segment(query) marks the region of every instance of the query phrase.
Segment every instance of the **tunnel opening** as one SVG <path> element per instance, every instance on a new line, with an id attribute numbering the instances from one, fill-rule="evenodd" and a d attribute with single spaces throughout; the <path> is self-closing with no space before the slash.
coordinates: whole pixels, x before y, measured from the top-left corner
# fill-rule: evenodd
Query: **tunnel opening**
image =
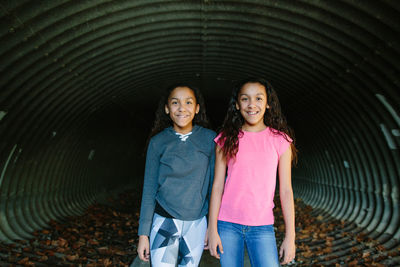
<path id="1" fill-rule="evenodd" d="M 195 1 L 114 1 L 102 0 L 79 2 L 69 0 L 51 1 L 0 1 L 0 242 L 7 244 L 32 238 L 35 231 L 47 228 L 52 221 L 62 222 L 69 216 L 81 216 L 93 203 L 106 203 L 128 189 L 137 193 L 143 182 L 145 144 L 152 124 L 159 96 L 168 85 L 178 82 L 188 82 L 202 89 L 213 130 L 217 130 L 223 120 L 232 86 L 240 79 L 250 76 L 259 76 L 268 79 L 276 90 L 289 123 L 295 131 L 300 161 L 293 171 L 294 196 L 313 209 L 310 214 L 322 222 L 343 221 L 345 232 L 361 234 L 378 242 L 370 246 L 359 247 L 344 237 L 332 233 L 334 248 L 328 255 L 346 253 L 353 247 L 378 259 L 382 253 L 378 246 L 385 248 L 385 257 L 381 262 L 399 263 L 400 225 L 399 198 L 400 166 L 400 125 L 399 58 L 400 6 L 397 1 L 279 1 L 275 0 Z"/>

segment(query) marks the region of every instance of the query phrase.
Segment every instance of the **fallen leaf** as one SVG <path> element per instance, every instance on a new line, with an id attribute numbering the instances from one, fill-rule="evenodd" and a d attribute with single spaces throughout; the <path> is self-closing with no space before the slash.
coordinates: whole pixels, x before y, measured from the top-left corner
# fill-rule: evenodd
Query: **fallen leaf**
<path id="1" fill-rule="evenodd" d="M 363 252 L 362 257 L 362 258 L 366 258 L 370 256 L 370 252 Z"/>
<path id="2" fill-rule="evenodd" d="M 353 247 L 350 249 L 351 253 L 354 253 L 358 251 L 358 248 L 357 247 Z"/>
<path id="3" fill-rule="evenodd" d="M 354 260 L 350 262 L 349 261 L 348 266 L 350 267 L 359 266 L 358 263 L 358 261 L 356 260 Z"/>
<path id="4" fill-rule="evenodd" d="M 67 255 L 66 258 L 70 261 L 74 261 L 80 257 L 77 255 Z"/>
<path id="5" fill-rule="evenodd" d="M 323 249 L 322 252 L 326 254 L 328 254 L 332 252 L 332 247 L 327 247 Z"/>
<path id="6" fill-rule="evenodd" d="M 377 248 L 376 249 L 379 251 L 385 251 L 386 249 L 383 245 L 379 245 L 375 247 Z"/>
<path id="7" fill-rule="evenodd" d="M 19 264 L 24 264 L 28 262 L 29 261 L 29 257 L 26 257 L 17 262 Z"/>
<path id="8" fill-rule="evenodd" d="M 43 262 L 48 260 L 48 256 L 45 255 L 41 256 L 38 260 L 38 261 Z"/>
<path id="9" fill-rule="evenodd" d="M 98 241 L 93 239 L 89 239 L 88 242 L 89 244 L 94 245 L 99 245 L 99 242 Z"/>
<path id="10" fill-rule="evenodd" d="M 111 260 L 107 258 L 106 260 L 105 258 L 103 262 L 104 266 L 111 266 L 112 265 L 112 261 Z"/>

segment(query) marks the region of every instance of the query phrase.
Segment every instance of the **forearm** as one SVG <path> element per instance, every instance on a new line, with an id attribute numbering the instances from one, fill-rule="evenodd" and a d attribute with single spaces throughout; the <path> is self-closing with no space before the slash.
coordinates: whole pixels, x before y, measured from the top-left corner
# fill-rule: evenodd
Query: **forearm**
<path id="1" fill-rule="evenodd" d="M 291 152 L 290 147 L 286 152 L 281 155 L 278 168 L 279 172 L 279 177 L 280 185 L 279 189 L 282 211 L 284 219 L 285 225 L 285 238 L 287 238 L 291 241 L 294 241 L 295 237 L 295 217 L 294 202 L 292 185 L 291 178 Z"/>
<path id="2" fill-rule="evenodd" d="M 217 230 L 217 223 L 219 211 L 221 203 L 223 188 L 219 188 L 219 187 L 214 185 L 212 191 L 210 202 L 209 215 L 209 229 L 212 231 Z"/>
<path id="3" fill-rule="evenodd" d="M 226 167 L 226 163 L 225 158 L 220 148 L 217 145 L 216 150 L 216 155 L 214 173 L 214 178 L 211 196 L 210 202 L 209 213 L 209 227 L 210 231 L 217 231 L 217 223 L 221 202 L 224 187 L 225 179 Z"/>
<path id="4" fill-rule="evenodd" d="M 152 221 L 154 213 L 155 203 L 155 197 L 158 187 L 155 179 L 151 176 L 145 176 L 145 179 L 143 189 L 141 204 L 139 224 L 138 235 L 149 235 Z"/>
<path id="5" fill-rule="evenodd" d="M 155 199 L 156 193 L 158 189 L 158 182 L 159 160 L 159 156 L 153 146 L 153 142 L 151 140 L 147 150 L 146 161 L 143 187 L 141 204 L 139 224 L 138 235 L 149 235 L 154 212 L 155 203 Z"/>
<path id="6" fill-rule="evenodd" d="M 285 226 L 285 238 L 290 239 L 288 240 L 294 241 L 295 239 L 295 214 L 294 203 L 293 192 L 291 188 L 289 188 L 280 191 L 280 197 L 282 210 Z"/>

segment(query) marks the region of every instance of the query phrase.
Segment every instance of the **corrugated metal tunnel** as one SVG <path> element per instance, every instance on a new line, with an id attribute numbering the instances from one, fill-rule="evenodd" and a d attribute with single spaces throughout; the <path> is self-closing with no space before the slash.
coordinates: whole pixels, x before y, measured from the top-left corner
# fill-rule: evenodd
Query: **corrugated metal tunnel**
<path id="1" fill-rule="evenodd" d="M 141 186 L 143 171 L 143 150 L 160 91 L 172 82 L 191 81 L 202 89 L 214 127 L 220 124 L 226 110 L 230 88 L 234 82 L 249 75 L 267 77 L 276 89 L 289 122 L 295 130 L 301 159 L 293 177 L 295 195 L 314 207 L 319 214 L 344 220 L 351 231 L 363 231 L 390 249 L 398 248 L 400 236 L 399 186 L 400 168 L 400 63 L 400 22 L 400 2 L 387 0 L 363 1 L 348 0 L 326 1 L 313 0 L 293 1 L 264 0 L 220 1 L 207 0 L 199 1 L 100 0 L 84 1 L 60 0 L 56 1 L 0 0 L 0 9 L 0 241 L 7 242 L 30 237 L 33 230 L 44 228 L 50 219 L 61 219 L 68 215 L 79 214 L 90 204 L 122 189 Z"/>

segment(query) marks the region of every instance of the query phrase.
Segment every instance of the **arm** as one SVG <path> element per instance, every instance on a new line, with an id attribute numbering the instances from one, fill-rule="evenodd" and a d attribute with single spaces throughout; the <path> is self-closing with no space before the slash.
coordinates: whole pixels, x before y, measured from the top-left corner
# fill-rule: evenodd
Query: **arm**
<path id="1" fill-rule="evenodd" d="M 209 167 L 209 171 L 208 175 L 210 176 L 210 180 L 208 190 L 207 196 L 208 200 L 208 203 L 210 203 L 210 199 L 212 190 L 212 187 L 214 179 L 215 158 L 215 146 L 213 145 L 211 158 L 210 159 Z M 204 249 L 207 250 L 208 250 L 208 229 L 207 229 L 205 238 L 204 243 Z M 207 216 L 207 220 L 208 222 L 209 215 L 208 213 Z"/>
<path id="2" fill-rule="evenodd" d="M 217 144 L 216 148 L 215 171 L 213 184 L 210 202 L 209 216 L 208 239 L 210 254 L 218 259 L 220 258 L 217 249 L 217 247 L 222 254 L 223 252 L 222 244 L 218 233 L 217 224 L 218 216 L 221 203 L 222 195 L 224 187 L 226 170 L 226 159 L 223 153 L 221 148 Z"/>
<path id="3" fill-rule="evenodd" d="M 291 179 L 291 158 L 292 156 L 291 149 L 290 147 L 280 156 L 278 168 L 279 178 L 279 182 L 280 188 L 279 188 L 282 211 L 285 224 L 285 237 L 279 251 L 280 257 L 282 260 L 281 264 L 286 264 L 293 260 L 295 256 L 295 220 L 294 203 L 292 186 Z"/>
<path id="4" fill-rule="evenodd" d="M 139 225 L 138 233 L 139 237 L 139 241 L 137 249 L 138 255 L 141 260 L 145 261 L 149 261 L 150 251 L 149 237 L 152 220 L 154 214 L 155 202 L 155 198 L 158 186 L 159 157 L 154 146 L 152 141 L 150 141 L 147 152 L 146 158 L 146 162 L 141 206 Z"/>

